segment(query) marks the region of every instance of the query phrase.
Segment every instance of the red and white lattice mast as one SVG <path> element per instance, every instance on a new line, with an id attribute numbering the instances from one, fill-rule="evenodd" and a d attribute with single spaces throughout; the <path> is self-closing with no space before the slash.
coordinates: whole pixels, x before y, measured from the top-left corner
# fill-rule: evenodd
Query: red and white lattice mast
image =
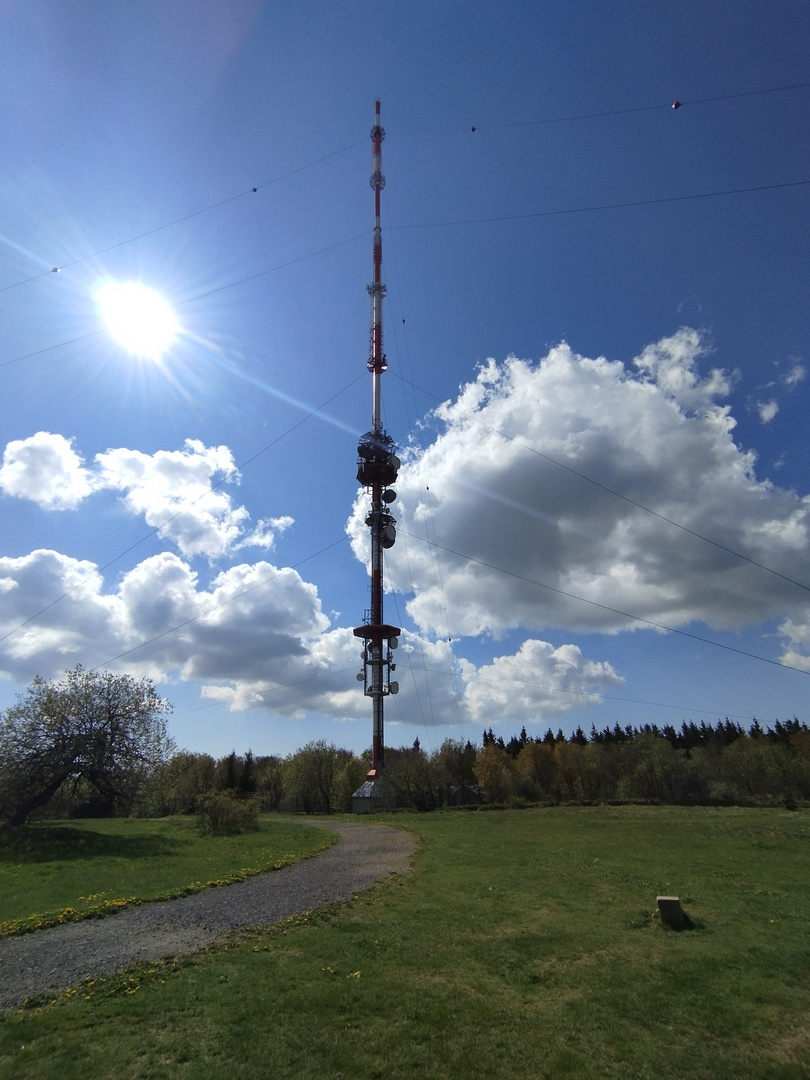
<path id="1" fill-rule="evenodd" d="M 371 547 L 371 565 L 370 578 L 371 608 L 366 612 L 363 625 L 353 630 L 354 635 L 364 641 L 362 656 L 364 667 L 358 678 L 364 685 L 364 692 L 372 701 L 373 720 L 372 761 L 366 780 L 376 785 L 384 768 L 384 697 L 398 692 L 398 684 L 390 679 L 393 671 L 392 652 L 397 646 L 401 628 L 385 623 L 383 617 L 383 554 L 396 540 L 395 519 L 388 508 L 397 495 L 390 485 L 396 481 L 400 464 L 393 441 L 382 426 L 380 377 L 388 367 L 383 348 L 382 307 L 387 288 L 382 281 L 382 241 L 380 217 L 380 194 L 385 182 L 381 167 L 381 145 L 385 135 L 380 123 L 380 101 L 375 104 L 375 124 L 371 131 L 372 147 L 372 172 L 370 184 L 374 191 L 375 219 L 373 238 L 373 282 L 367 286 L 371 301 L 370 350 L 367 366 L 372 376 L 372 427 L 359 439 L 357 478 L 370 495 L 371 507 L 365 520 L 370 529 Z M 371 797 L 380 793 L 369 789 L 364 796 Z"/>

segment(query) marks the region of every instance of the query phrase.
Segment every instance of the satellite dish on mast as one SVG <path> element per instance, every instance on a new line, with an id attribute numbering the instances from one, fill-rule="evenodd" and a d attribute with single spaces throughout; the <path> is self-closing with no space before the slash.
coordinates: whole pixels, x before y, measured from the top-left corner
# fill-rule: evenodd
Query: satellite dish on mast
<path id="1" fill-rule="evenodd" d="M 381 540 L 383 548 L 388 548 L 393 547 L 396 541 L 396 531 L 393 524 L 389 523 L 381 530 Z"/>

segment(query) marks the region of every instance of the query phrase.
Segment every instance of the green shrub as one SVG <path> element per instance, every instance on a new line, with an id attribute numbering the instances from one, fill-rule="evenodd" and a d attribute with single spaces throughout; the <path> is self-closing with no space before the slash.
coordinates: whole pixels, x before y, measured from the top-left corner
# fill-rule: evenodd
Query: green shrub
<path id="1" fill-rule="evenodd" d="M 259 806 L 257 802 L 251 799 L 239 799 L 231 791 L 216 791 L 200 797 L 197 801 L 196 819 L 199 831 L 203 833 L 217 836 L 232 835 L 257 829 Z"/>

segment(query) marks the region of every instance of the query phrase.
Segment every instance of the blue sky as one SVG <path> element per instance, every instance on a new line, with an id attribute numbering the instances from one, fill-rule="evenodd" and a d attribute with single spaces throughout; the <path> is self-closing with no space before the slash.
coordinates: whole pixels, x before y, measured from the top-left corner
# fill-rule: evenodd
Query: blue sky
<path id="1" fill-rule="evenodd" d="M 354 677 L 362 665 L 352 631 L 368 606 L 366 502 L 355 481 L 356 437 L 370 427 L 371 387 L 366 367 L 373 207 L 369 132 L 379 96 L 384 129 L 385 426 L 403 452 L 395 506 L 400 538 L 388 557 L 386 617 L 404 628 L 397 664 L 401 693 L 386 703 L 386 742 L 436 747 L 448 737 L 622 724 L 808 717 L 810 472 L 806 450 L 810 188 L 810 8 L 788 0 L 774 13 L 765 3 L 349 3 L 168 0 L 121 5 L 6 0 L 0 8 L 2 183 L 0 286 L 2 412 L 0 498 L 0 708 L 39 674 L 52 678 L 78 663 L 151 676 L 176 707 L 170 728 L 182 747 L 286 754 L 317 737 L 360 751 L 371 742 L 370 707 Z M 143 282 L 172 304 L 180 331 L 158 360 L 131 355 L 107 331 L 96 293 L 107 282 Z"/>

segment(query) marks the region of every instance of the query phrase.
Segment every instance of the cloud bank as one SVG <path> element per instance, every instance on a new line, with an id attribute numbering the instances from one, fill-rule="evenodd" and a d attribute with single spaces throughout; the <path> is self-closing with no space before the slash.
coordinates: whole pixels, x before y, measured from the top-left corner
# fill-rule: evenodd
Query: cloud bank
<path id="1" fill-rule="evenodd" d="M 650 631 L 652 623 L 680 628 L 696 622 L 730 630 L 777 620 L 784 642 L 783 661 L 810 670 L 808 591 L 784 578 L 810 582 L 808 499 L 757 476 L 755 454 L 734 442 L 735 422 L 726 401 L 734 376 L 717 369 L 701 374 L 704 347 L 698 332 L 685 329 L 644 349 L 631 364 L 579 356 L 563 343 L 537 363 L 512 357 L 482 364 L 473 380 L 429 416 L 406 453 L 397 488 L 398 544 L 387 553 L 388 587 L 402 594 L 413 627 L 404 631 L 396 660 L 401 691 L 389 714 L 427 724 L 543 723 L 570 710 L 597 704 L 623 674 L 561 635 Z M 294 524 L 284 513 L 255 522 L 230 492 L 240 479 L 229 448 L 188 440 L 180 450 L 108 449 L 87 464 L 70 438 L 40 431 L 6 446 L 0 481 L 9 508 L 15 498 L 36 502 L 46 513 L 83 513 L 100 491 L 116 493 L 124 512 L 144 519 L 168 548 L 109 580 L 93 562 L 44 548 L 0 561 L 0 674 L 23 683 L 38 673 L 50 677 L 79 662 L 150 674 L 157 681 L 181 680 L 198 685 L 203 699 L 294 718 L 316 713 L 341 719 L 368 718 L 368 704 L 357 686 L 360 648 L 349 627 L 335 625 L 323 612 L 318 587 L 290 567 L 243 559 L 245 548 L 273 549 L 277 535 Z M 360 493 L 346 527 L 356 556 L 367 566 L 367 495 Z M 471 637 L 488 644 L 489 658 L 475 663 L 464 656 Z M 494 644 L 508 632 L 519 639 L 514 652 Z"/>

